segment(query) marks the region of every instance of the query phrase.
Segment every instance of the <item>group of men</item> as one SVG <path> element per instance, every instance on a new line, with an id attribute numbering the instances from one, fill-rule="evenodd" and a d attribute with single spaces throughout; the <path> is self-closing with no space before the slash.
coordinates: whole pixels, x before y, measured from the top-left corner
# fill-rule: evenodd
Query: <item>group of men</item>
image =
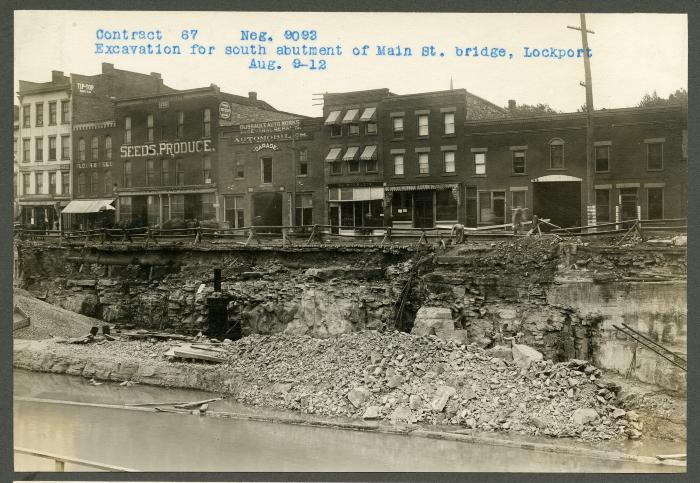
<path id="1" fill-rule="evenodd" d="M 512 209 L 512 227 L 514 235 L 520 234 L 524 231 L 523 226 L 526 220 L 528 209 L 518 206 Z M 452 226 L 451 235 L 454 244 L 463 244 L 465 228 L 463 224 L 458 223 Z"/>

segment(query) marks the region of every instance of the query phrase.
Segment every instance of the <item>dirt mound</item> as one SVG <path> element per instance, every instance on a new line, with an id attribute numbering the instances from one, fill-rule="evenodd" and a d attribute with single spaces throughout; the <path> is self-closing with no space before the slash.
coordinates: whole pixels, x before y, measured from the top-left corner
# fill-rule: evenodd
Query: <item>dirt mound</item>
<path id="1" fill-rule="evenodd" d="M 30 318 L 30 326 L 13 332 L 13 337 L 17 339 L 28 339 L 37 340 L 55 337 L 76 337 L 88 334 L 92 326 L 102 326 L 104 322 L 63 309 L 33 297 L 30 293 L 20 289 L 15 289 L 13 295 L 15 304 Z"/>

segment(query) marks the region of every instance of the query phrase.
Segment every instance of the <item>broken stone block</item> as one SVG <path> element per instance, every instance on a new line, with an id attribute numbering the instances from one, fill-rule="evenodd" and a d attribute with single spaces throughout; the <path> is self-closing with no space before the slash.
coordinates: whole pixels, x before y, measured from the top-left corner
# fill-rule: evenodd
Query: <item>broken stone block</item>
<path id="1" fill-rule="evenodd" d="M 574 411 L 571 416 L 571 420 L 578 425 L 584 425 L 590 423 L 594 423 L 599 420 L 599 416 L 595 409 L 591 408 L 579 408 Z"/>
<path id="2" fill-rule="evenodd" d="M 431 406 L 434 411 L 439 412 L 443 411 L 448 400 L 456 391 L 455 387 L 445 386 L 439 386 L 435 394 L 435 396 L 431 402 Z"/>
<path id="3" fill-rule="evenodd" d="M 398 421 L 410 421 L 411 415 L 411 408 L 404 406 L 398 406 L 392 413 L 390 417 L 392 423 L 396 423 Z"/>
<path id="4" fill-rule="evenodd" d="M 409 399 L 409 406 L 411 410 L 416 410 L 422 407 L 423 403 L 422 399 L 420 396 L 416 395 L 411 395 Z"/>
<path id="5" fill-rule="evenodd" d="M 352 389 L 347 396 L 349 401 L 353 404 L 354 407 L 358 408 L 370 397 L 371 393 L 366 387 L 363 386 Z"/>
<path id="6" fill-rule="evenodd" d="M 614 419 L 618 419 L 626 415 L 626 411 L 620 408 L 617 408 L 613 411 L 612 416 Z"/>
<path id="7" fill-rule="evenodd" d="M 389 379 L 387 383 L 387 386 L 391 388 L 395 388 L 400 386 L 404 382 L 404 378 L 400 375 L 394 375 L 389 378 Z"/>
<path id="8" fill-rule="evenodd" d="M 534 361 L 539 361 L 543 360 L 543 354 L 536 350 L 526 345 L 522 344 L 513 344 L 512 349 L 512 354 L 514 362 L 521 368 L 525 368 L 529 367 L 530 363 Z"/>
<path id="9" fill-rule="evenodd" d="M 377 419 L 381 417 L 381 408 L 378 406 L 369 406 L 365 411 L 363 415 L 363 419 Z"/>

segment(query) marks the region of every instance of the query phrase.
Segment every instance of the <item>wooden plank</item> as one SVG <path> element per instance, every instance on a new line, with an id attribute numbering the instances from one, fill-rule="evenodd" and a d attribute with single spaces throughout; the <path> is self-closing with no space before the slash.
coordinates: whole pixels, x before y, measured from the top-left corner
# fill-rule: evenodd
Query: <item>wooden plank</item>
<path id="1" fill-rule="evenodd" d="M 184 409 L 194 409 L 206 404 L 224 399 L 220 397 L 219 398 L 215 398 L 198 401 L 191 402 L 178 404 L 173 407 Z"/>
<path id="2" fill-rule="evenodd" d="M 676 460 L 685 461 L 688 455 L 684 454 L 670 454 L 668 455 L 656 455 L 656 458 L 660 460 Z"/>
<path id="3" fill-rule="evenodd" d="M 211 352 L 207 350 L 195 349 L 191 347 L 187 346 L 178 346 L 173 348 L 173 352 L 175 357 L 190 359 L 195 359 L 202 360 L 219 363 L 224 362 L 224 358 L 215 356 Z"/>

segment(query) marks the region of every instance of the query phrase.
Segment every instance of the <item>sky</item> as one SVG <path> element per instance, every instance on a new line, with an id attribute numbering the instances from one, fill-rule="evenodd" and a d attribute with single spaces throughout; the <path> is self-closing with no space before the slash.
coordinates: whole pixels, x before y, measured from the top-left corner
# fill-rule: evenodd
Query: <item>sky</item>
<path id="1" fill-rule="evenodd" d="M 546 103 L 558 111 L 575 112 L 585 101 L 583 59 L 523 58 L 523 49 L 581 48 L 581 33 L 566 27 L 579 25 L 579 14 L 394 13 L 208 12 L 15 11 L 15 92 L 19 79 L 38 82 L 50 81 L 51 70 L 88 75 L 99 74 L 102 62 L 112 62 L 118 69 L 161 73 L 166 84 L 179 90 L 216 84 L 225 92 L 244 95 L 251 91 L 280 110 L 313 116 L 321 116 L 316 94 L 388 87 L 396 95 L 449 89 L 450 85 L 463 88 L 502 107 L 511 99 L 523 104 Z M 654 91 L 664 97 L 679 88 L 687 88 L 687 16 L 679 14 L 587 14 L 587 27 L 596 33 L 589 35 L 594 103 L 596 109 L 635 106 L 644 94 Z M 241 30 L 265 31 L 274 41 L 265 43 L 269 54 L 279 45 L 343 46 L 343 56 L 326 57 L 326 70 L 292 69 L 291 59 L 268 55 L 266 59 L 282 59 L 282 70 L 250 70 L 251 56 L 225 56 L 225 47 L 260 43 L 241 40 Z M 95 55 L 95 42 L 116 43 L 97 39 L 97 30 L 161 31 L 164 40 L 150 42 L 166 45 L 181 44 L 183 56 Z M 368 44 L 372 55 L 377 45 L 413 47 L 413 57 L 352 56 L 352 48 Z M 454 57 L 455 47 L 474 47 L 505 48 L 514 58 Z M 180 39 L 182 30 L 197 29 L 196 44 L 217 46 L 213 55 L 189 55 L 191 40 Z M 316 30 L 316 41 L 285 41 L 283 31 Z M 446 56 L 420 57 L 420 46 L 433 45 Z M 149 41 L 128 41 L 122 43 L 143 45 Z"/>

